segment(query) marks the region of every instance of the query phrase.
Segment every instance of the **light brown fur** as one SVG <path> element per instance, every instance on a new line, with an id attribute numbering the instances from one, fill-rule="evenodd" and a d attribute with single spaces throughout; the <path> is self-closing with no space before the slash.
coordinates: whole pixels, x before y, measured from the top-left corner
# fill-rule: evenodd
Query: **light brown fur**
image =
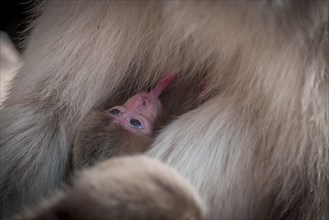
<path id="1" fill-rule="evenodd" d="M 183 2 L 173 1 L 163 2 L 51 1 L 39 7 L 43 12 L 36 22 L 24 54 L 24 66 L 15 78 L 12 91 L 1 113 L 1 125 L 0 186 L 2 211 L 9 213 L 46 195 L 66 179 L 68 159 L 68 152 L 79 124 L 92 107 L 104 104 L 111 106 L 154 84 L 162 78 L 164 73 L 174 70 L 176 77 L 173 89 L 164 94 L 163 105 L 174 120 L 158 136 L 149 154 L 164 161 L 177 169 L 198 189 L 209 207 L 209 219 L 327 219 L 329 211 L 329 100 L 328 1 L 251 1 Z M 199 103 L 195 98 L 201 81 L 207 82 Z"/>
<path id="2" fill-rule="evenodd" d="M 114 159 L 101 163 L 90 169 L 86 169 L 75 177 L 72 186 L 57 192 L 53 198 L 42 202 L 40 207 L 35 210 L 27 210 L 23 215 L 15 217 L 16 219 L 45 220 L 91 220 L 113 220 L 117 219 L 124 220 L 143 220 L 147 219 L 152 220 L 202 220 L 205 211 L 200 199 L 194 192 L 190 185 L 174 170 L 156 160 L 144 157 L 122 157 L 118 159 Z"/>

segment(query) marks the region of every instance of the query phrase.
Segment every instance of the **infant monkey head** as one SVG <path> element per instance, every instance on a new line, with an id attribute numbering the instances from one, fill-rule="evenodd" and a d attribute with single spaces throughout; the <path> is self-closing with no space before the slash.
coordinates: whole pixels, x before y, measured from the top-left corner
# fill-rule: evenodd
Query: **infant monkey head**
<path id="1" fill-rule="evenodd" d="M 117 124 L 130 131 L 136 134 L 149 135 L 153 134 L 154 124 L 156 119 L 159 115 L 162 109 L 161 101 L 154 95 L 152 91 L 149 93 L 143 92 L 137 94 L 129 99 L 122 105 L 113 107 L 107 111 L 112 119 L 111 123 Z"/>
<path id="2" fill-rule="evenodd" d="M 94 165 L 96 162 L 118 156 L 131 155 L 145 152 L 151 144 L 153 140 L 153 135 L 162 113 L 162 105 L 159 98 L 162 92 L 166 89 L 173 78 L 172 76 L 167 76 L 156 85 L 156 87 L 149 92 L 142 92 L 135 95 L 130 98 L 122 105 L 115 106 L 105 110 L 92 110 L 83 121 L 78 129 L 73 148 L 72 159 L 72 164 L 74 168 L 80 168 Z"/>
<path id="3" fill-rule="evenodd" d="M 142 92 L 137 94 L 130 98 L 122 105 L 113 107 L 107 111 L 112 119 L 111 123 L 117 124 L 130 131 L 136 134 L 148 135 L 152 135 L 154 130 L 154 126 L 157 118 L 158 118 L 162 111 L 162 105 L 159 99 L 159 97 L 169 84 L 172 79 L 172 76 L 168 76 L 158 83 L 154 89 L 149 92 Z"/>

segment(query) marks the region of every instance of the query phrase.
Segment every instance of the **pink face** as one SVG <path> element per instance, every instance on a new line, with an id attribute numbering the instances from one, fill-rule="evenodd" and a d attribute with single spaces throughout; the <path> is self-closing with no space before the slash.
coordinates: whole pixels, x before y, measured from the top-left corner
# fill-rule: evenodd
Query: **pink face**
<path id="1" fill-rule="evenodd" d="M 113 122 L 119 124 L 124 127 L 128 130 L 138 134 L 152 134 L 153 130 L 153 126 L 156 118 L 161 111 L 162 107 L 160 100 L 151 93 L 142 92 L 137 94 L 129 99 L 122 105 L 113 107 L 107 111 L 112 118 L 114 119 Z"/>
<path id="2" fill-rule="evenodd" d="M 148 93 L 144 92 L 139 93 L 127 100 L 126 103 L 120 106 L 116 106 L 108 110 L 107 111 L 112 118 L 114 119 L 113 123 L 119 124 L 124 127 L 128 130 L 138 134 L 145 134 L 149 135 L 152 134 L 155 121 L 157 117 L 160 113 L 162 109 L 161 101 L 158 98 L 170 83 L 174 77 L 171 75 L 169 75 L 160 81 L 152 91 Z"/>

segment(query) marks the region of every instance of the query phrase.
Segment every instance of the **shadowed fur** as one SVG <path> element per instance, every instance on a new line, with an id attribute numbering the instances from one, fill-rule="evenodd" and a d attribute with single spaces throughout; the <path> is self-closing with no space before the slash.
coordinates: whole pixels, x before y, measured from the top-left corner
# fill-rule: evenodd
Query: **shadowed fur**
<path id="1" fill-rule="evenodd" d="M 163 106 L 173 120 L 160 133 L 148 154 L 160 159 L 174 167 L 188 179 L 199 191 L 209 207 L 209 219 L 327 219 L 329 211 L 329 103 L 328 98 L 329 90 L 328 1 L 274 1 L 160 2 L 74 1 L 70 2 L 50 1 L 38 8 L 43 14 L 36 20 L 24 54 L 24 65 L 14 80 L 12 91 L 1 112 L 0 196 L 2 213 L 13 213 L 26 204 L 34 203 L 67 179 L 68 152 L 79 124 L 93 106 L 104 105 L 112 106 L 153 85 L 163 77 L 163 73 L 173 70 L 176 74 L 173 88 L 163 94 Z M 200 82 L 206 83 L 200 97 Z"/>
<path id="2" fill-rule="evenodd" d="M 142 154 L 149 148 L 152 142 L 152 135 L 141 135 L 135 134 L 120 126 L 112 123 L 113 119 L 110 119 L 108 115 L 104 111 L 98 110 L 92 110 L 83 121 L 78 129 L 73 148 L 72 157 L 73 168 L 81 168 L 91 166 L 100 161 L 114 157 L 135 154 Z"/>

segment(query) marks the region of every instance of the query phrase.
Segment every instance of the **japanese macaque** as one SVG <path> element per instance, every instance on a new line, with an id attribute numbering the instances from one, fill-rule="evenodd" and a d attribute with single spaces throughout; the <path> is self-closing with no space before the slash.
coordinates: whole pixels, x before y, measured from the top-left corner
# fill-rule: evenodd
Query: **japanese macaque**
<path id="1" fill-rule="evenodd" d="M 21 216 L 14 216 L 15 219 L 44 220 L 109 220 L 119 219 L 122 220 L 143 220 L 147 219 L 152 220 L 199 220 L 203 219 L 205 213 L 205 209 L 200 199 L 189 184 L 176 171 L 150 157 L 122 157 L 118 159 L 108 160 L 97 165 L 80 173 L 74 178 L 72 186 L 57 192 L 55 196 L 49 200 L 41 201 L 41 206 L 34 210 L 28 210 Z"/>
<path id="2" fill-rule="evenodd" d="M 17 213 L 23 206 L 35 204 L 70 178 L 69 155 L 79 126 L 94 106 L 113 106 L 124 102 L 130 97 L 153 86 L 164 77 L 166 71 L 173 70 L 175 78 L 171 84 L 172 88 L 161 95 L 163 109 L 171 120 L 159 132 L 146 154 L 164 162 L 174 168 L 191 183 L 209 208 L 206 219 L 327 219 L 329 214 L 329 101 L 329 48 L 328 1 L 265 1 L 46 1 L 35 7 L 35 14 L 39 15 L 31 25 L 31 34 L 27 38 L 22 67 L 15 77 L 11 91 L 1 111 L 0 200 L 2 216 Z M 200 86 L 204 81 L 205 85 L 200 95 Z"/>
<path id="3" fill-rule="evenodd" d="M 154 89 L 149 92 L 141 92 L 128 99 L 123 105 L 115 106 L 106 110 L 92 110 L 86 117 L 78 128 L 76 137 L 74 143 L 72 156 L 73 160 L 72 164 L 74 168 L 80 168 L 93 165 L 98 161 L 110 158 L 115 156 L 119 156 L 144 153 L 150 146 L 154 138 L 154 133 L 155 127 L 158 127 L 164 123 L 164 117 L 161 103 L 159 97 L 162 93 L 169 85 L 173 78 L 169 75 L 159 82 Z"/>

